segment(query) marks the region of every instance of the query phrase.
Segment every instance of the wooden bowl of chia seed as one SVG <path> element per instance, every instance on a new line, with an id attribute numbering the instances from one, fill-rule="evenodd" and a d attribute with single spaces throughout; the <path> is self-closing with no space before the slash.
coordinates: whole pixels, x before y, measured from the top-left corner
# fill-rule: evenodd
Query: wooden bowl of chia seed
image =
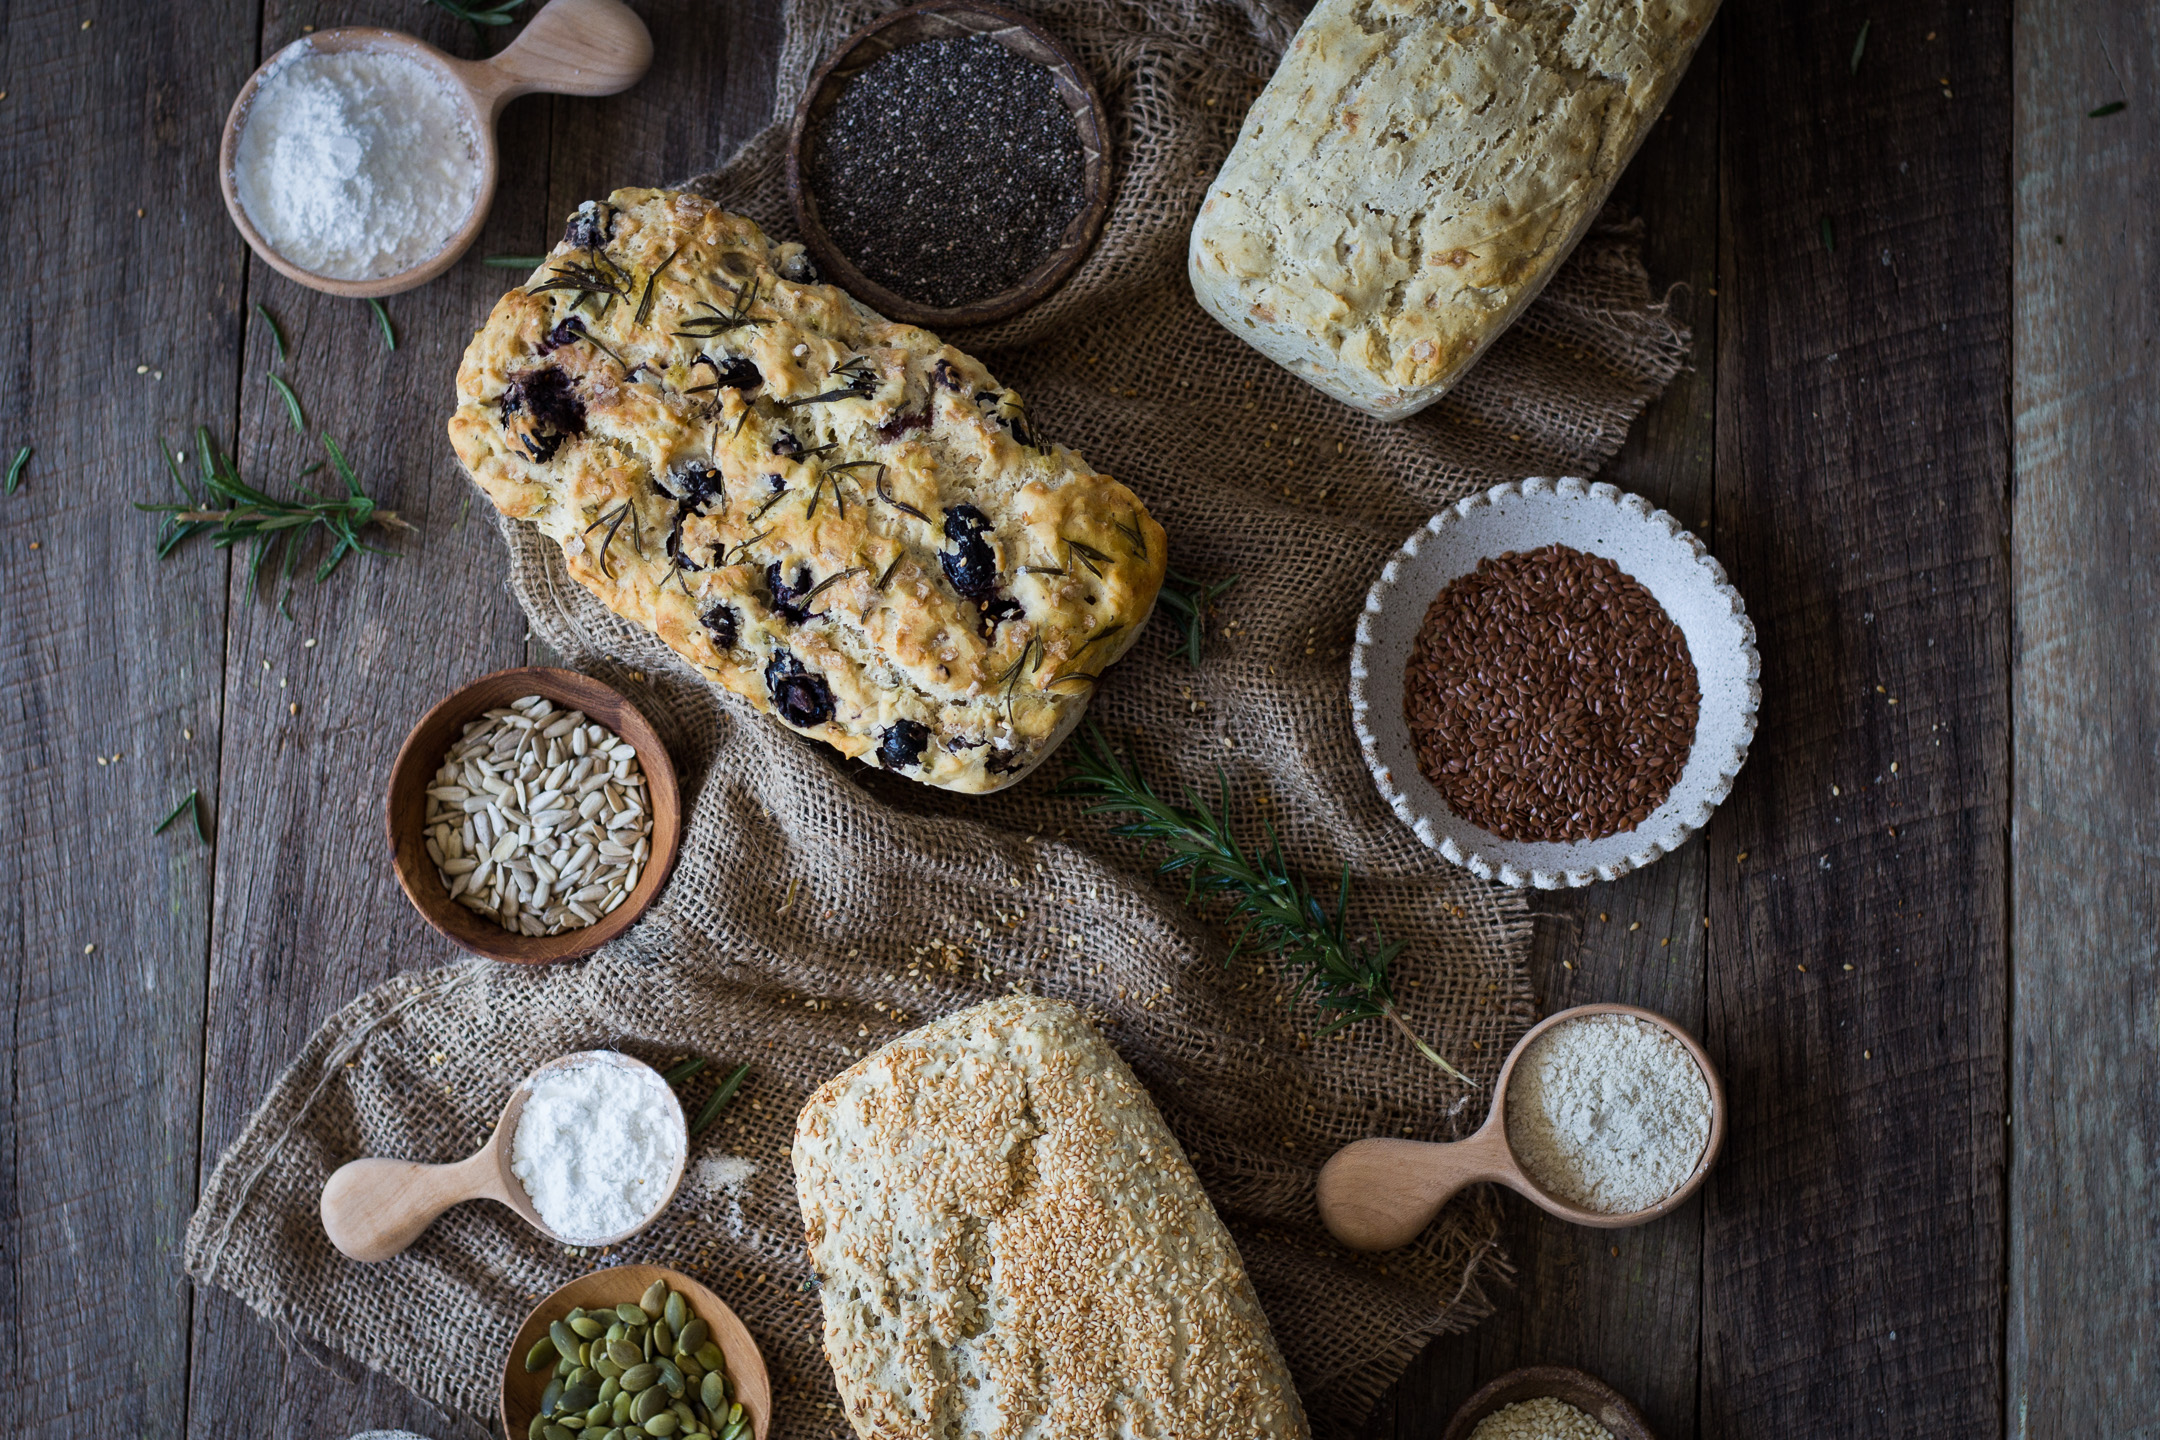
<path id="1" fill-rule="evenodd" d="M 849 37 L 814 75 L 796 109 L 787 154 L 787 185 L 800 236 L 825 279 L 891 319 L 940 329 L 988 324 L 1027 310 L 1059 288 L 1096 242 L 1107 216 L 1111 185 L 1109 130 L 1100 97 L 1085 70 L 1065 47 L 1029 18 L 982 0 L 924 0 L 887 14 Z"/>

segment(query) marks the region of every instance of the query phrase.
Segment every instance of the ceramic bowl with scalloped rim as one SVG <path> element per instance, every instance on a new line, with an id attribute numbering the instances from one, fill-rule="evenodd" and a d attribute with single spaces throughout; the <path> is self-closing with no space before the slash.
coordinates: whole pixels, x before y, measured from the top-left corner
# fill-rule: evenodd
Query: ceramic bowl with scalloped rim
<path id="1" fill-rule="evenodd" d="M 1477 875 L 1516 887 L 1561 888 L 1617 878 L 1681 846 L 1729 793 L 1752 740 L 1760 697 L 1760 663 L 1753 625 L 1721 566 L 1673 516 L 1609 484 L 1538 477 L 1495 487 L 1449 507 L 1411 535 L 1374 581 L 1358 624 L 1350 663 L 1353 722 L 1366 762 L 1384 799 L 1423 842 Z M 1405 668 L 1427 610 L 1442 589 L 1484 559 L 1558 543 L 1604 557 L 1645 587 L 1681 631 L 1697 673 L 1701 699 L 1693 745 L 1680 778 L 1660 805 L 1638 827 L 1589 841 L 1547 842 L 1504 839 L 1454 814 L 1419 769 L 1403 706 Z"/>

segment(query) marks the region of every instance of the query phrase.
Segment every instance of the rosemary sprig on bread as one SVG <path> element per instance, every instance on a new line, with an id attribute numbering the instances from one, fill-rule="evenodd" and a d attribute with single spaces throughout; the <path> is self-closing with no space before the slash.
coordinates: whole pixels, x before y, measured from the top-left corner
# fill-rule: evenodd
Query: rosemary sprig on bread
<path id="1" fill-rule="evenodd" d="M 1294 995 L 1310 994 L 1328 1019 L 1315 1036 L 1320 1039 L 1360 1020 L 1384 1019 L 1396 1025 L 1426 1059 L 1466 1086 L 1477 1085 L 1416 1034 L 1402 1017 L 1389 985 L 1389 967 L 1406 945 L 1375 932 L 1370 943 L 1349 936 L 1350 876 L 1347 864 L 1340 875 L 1333 909 L 1287 867 L 1278 837 L 1268 825 L 1263 849 L 1248 853 L 1232 829 L 1227 783 L 1218 767 L 1219 801 L 1215 807 L 1188 787 L 1181 807 L 1162 798 L 1136 767 L 1118 755 L 1099 728 L 1090 722 L 1074 743 L 1073 764 L 1060 790 L 1090 800 L 1087 814 L 1130 817 L 1112 831 L 1121 837 L 1160 844 L 1165 849 L 1157 872 L 1186 876 L 1187 898 L 1229 901 L 1227 917 L 1241 924 L 1225 963 L 1247 947 L 1276 956 L 1297 979 Z"/>

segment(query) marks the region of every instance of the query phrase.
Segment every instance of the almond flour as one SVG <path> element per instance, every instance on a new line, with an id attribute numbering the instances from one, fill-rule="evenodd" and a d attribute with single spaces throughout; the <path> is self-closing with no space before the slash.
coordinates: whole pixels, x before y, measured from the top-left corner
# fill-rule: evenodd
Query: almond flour
<path id="1" fill-rule="evenodd" d="M 1570 1203 L 1604 1214 L 1632 1214 L 1656 1205 L 1688 1181 L 1708 1142 L 1711 1118 L 1709 1085 L 1687 1049 L 1662 1027 L 1623 1014 L 1587 1015 L 1552 1027 L 1537 1038 L 1516 1062 L 1507 1091 L 1507 1131 L 1510 1147 L 1531 1178 L 1547 1192 Z"/>

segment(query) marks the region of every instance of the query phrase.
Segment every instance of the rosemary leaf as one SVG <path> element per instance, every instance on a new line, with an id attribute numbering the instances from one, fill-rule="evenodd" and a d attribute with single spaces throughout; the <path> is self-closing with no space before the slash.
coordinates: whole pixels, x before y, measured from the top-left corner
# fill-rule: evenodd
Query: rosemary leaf
<path id="1" fill-rule="evenodd" d="M 207 829 L 199 789 L 191 789 L 153 830 L 153 836 L 162 834 L 169 827 L 184 813 L 191 813 L 194 828 L 200 841 L 206 845 L 211 842 Z"/>
<path id="2" fill-rule="evenodd" d="M 1861 65 L 1872 20 L 1864 20 L 1857 37 L 1850 56 L 1849 69 L 1851 75 L 1856 76 Z"/>
<path id="3" fill-rule="evenodd" d="M 2088 118 L 2104 118 L 2124 111 L 2127 107 L 2127 102 L 2119 100 L 2101 105 L 2088 112 Z"/>
<path id="4" fill-rule="evenodd" d="M 1183 642 L 1178 648 L 1191 668 L 1198 668 L 1201 663 L 1207 613 L 1216 601 L 1242 578 L 1236 575 L 1209 584 L 1187 578 L 1173 570 L 1166 570 L 1164 582 L 1158 598 L 1180 621 L 1184 629 Z"/>
<path id="5" fill-rule="evenodd" d="M 477 26 L 505 26 L 513 23 L 516 11 L 521 8 L 526 0 L 429 0 L 438 8 L 452 16 Z"/>
<path id="6" fill-rule="evenodd" d="M 518 269 L 530 270 L 537 268 L 548 260 L 546 255 L 497 254 L 486 256 L 482 261 L 483 266 L 491 268 Z"/>
<path id="7" fill-rule="evenodd" d="M 724 1107 L 740 1087 L 751 1065 L 745 1062 L 717 1087 L 707 1100 L 689 1129 L 689 1137 L 694 1138 L 715 1121 Z"/>
<path id="8" fill-rule="evenodd" d="M 370 297 L 366 302 L 372 310 L 381 330 L 387 349 L 393 352 L 397 349 L 395 336 L 390 319 L 385 308 L 378 299 Z"/>
<path id="9" fill-rule="evenodd" d="M 1831 218 L 1823 215 L 1820 220 L 1820 236 L 1827 252 L 1834 254 L 1837 247 L 1834 227 Z"/>
<path id="10" fill-rule="evenodd" d="M 635 317 L 635 323 L 641 327 L 647 325 L 654 300 L 656 282 L 680 252 L 681 247 L 677 246 L 649 275 Z"/>
<path id="11" fill-rule="evenodd" d="M 663 1073 L 662 1079 L 671 1086 L 677 1085 L 705 1068 L 707 1062 L 702 1058 L 686 1059 Z"/>
<path id="12" fill-rule="evenodd" d="M 306 429 L 302 412 L 297 396 L 287 383 L 274 373 L 268 373 L 267 378 L 283 399 L 296 432 L 305 435 Z"/>
<path id="13" fill-rule="evenodd" d="M 1118 755 L 1092 721 L 1072 748 L 1072 765 L 1059 791 L 1089 800 L 1088 814 L 1122 817 L 1113 834 L 1164 847 L 1157 873 L 1185 877 L 1188 899 L 1226 902 L 1226 918 L 1241 925 L 1225 963 L 1247 946 L 1276 957 L 1296 979 L 1295 996 L 1310 995 L 1327 1018 L 1316 1039 L 1364 1019 L 1385 1019 L 1396 1025 L 1427 1059 L 1464 1085 L 1477 1086 L 1410 1029 L 1391 994 L 1388 969 L 1406 946 L 1375 934 L 1371 942 L 1351 939 L 1348 922 L 1352 887 L 1347 864 L 1340 875 L 1332 911 L 1313 890 L 1288 870 L 1280 842 L 1270 825 L 1263 849 L 1248 854 L 1231 827 L 1227 780 L 1218 768 L 1219 795 L 1215 807 L 1187 788 L 1182 808 L 1161 798 L 1141 773 Z"/>
<path id="14" fill-rule="evenodd" d="M 288 359 L 288 351 L 286 341 L 279 324 L 265 306 L 258 302 L 252 306 L 268 328 L 273 341 L 278 362 L 283 365 Z"/>
<path id="15" fill-rule="evenodd" d="M 33 453 L 32 447 L 24 446 L 19 450 L 9 467 L 4 484 L 4 493 L 10 495 L 16 493 L 24 470 Z"/>

